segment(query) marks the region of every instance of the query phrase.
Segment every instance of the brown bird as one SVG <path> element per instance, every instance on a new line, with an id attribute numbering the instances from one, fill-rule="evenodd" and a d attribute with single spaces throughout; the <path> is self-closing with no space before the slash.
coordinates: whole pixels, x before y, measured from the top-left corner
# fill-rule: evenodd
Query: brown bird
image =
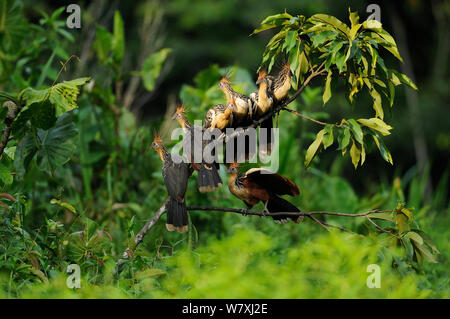
<path id="1" fill-rule="evenodd" d="M 238 110 L 236 106 L 232 103 L 228 103 L 227 105 L 222 104 L 218 104 L 211 107 L 207 112 L 205 116 L 204 128 L 208 128 L 212 130 L 217 127 L 219 130 L 223 130 L 228 127 L 232 127 L 233 121 L 233 112 Z"/>
<path id="2" fill-rule="evenodd" d="M 152 143 L 152 147 L 159 155 L 163 164 L 162 169 L 162 174 L 169 196 L 169 200 L 167 208 L 167 216 L 166 227 L 168 231 L 173 231 L 175 230 L 180 233 L 186 232 L 188 229 L 188 218 L 185 199 L 188 179 L 191 173 L 188 165 L 181 156 L 174 154 L 170 154 L 165 148 L 159 136 L 156 134 Z"/>
<path id="3" fill-rule="evenodd" d="M 262 69 L 259 73 L 256 83 L 259 89 L 251 93 L 250 97 L 252 100 L 255 107 L 255 111 L 254 112 L 256 119 L 260 118 L 267 113 L 272 110 L 274 100 L 273 97 L 272 85 L 273 83 L 273 77 L 268 75 L 266 71 Z"/>
<path id="4" fill-rule="evenodd" d="M 238 198 L 244 201 L 249 209 L 261 201 L 265 204 L 264 211 L 269 213 L 286 212 L 300 212 L 300 210 L 292 204 L 278 195 L 287 195 L 296 196 L 300 194 L 300 190 L 296 184 L 288 179 L 280 175 L 261 168 L 252 168 L 243 174 L 239 172 L 239 166 L 236 162 L 230 165 L 229 171 L 231 175 L 228 182 L 229 191 Z M 277 222 L 285 222 L 288 218 L 298 223 L 303 219 L 303 216 L 278 215 L 271 217 Z"/>
<path id="5" fill-rule="evenodd" d="M 237 110 L 233 111 L 233 115 L 234 127 L 238 127 L 248 125 L 253 116 L 252 112 L 254 107 L 251 99 L 243 94 L 237 92 L 233 90 L 230 83 L 230 79 L 226 76 L 223 76 L 219 83 L 219 89 L 226 95 L 227 104 L 233 104 L 237 106 Z"/>
<path id="6" fill-rule="evenodd" d="M 290 66 L 287 62 L 282 68 L 281 70 L 275 78 L 271 77 L 269 78 L 272 82 L 272 86 L 271 91 L 273 92 L 274 102 L 275 103 L 281 102 L 284 98 L 285 99 L 291 87 L 291 79 L 292 73 L 290 67 Z"/>
<path id="7" fill-rule="evenodd" d="M 275 79 L 271 76 L 267 75 L 266 69 L 259 72 L 259 74 L 256 83 L 259 86 L 257 91 L 252 92 L 250 96 L 254 103 L 255 107 L 255 119 L 259 119 L 263 118 L 266 114 L 272 111 L 274 104 L 274 93 L 272 90 L 273 82 Z M 261 152 L 271 154 L 272 150 L 273 138 L 273 121 L 272 116 L 262 122 L 260 126 L 260 141 Z M 261 129 L 266 130 L 266 135 L 261 135 L 262 130 Z"/>
<path id="8" fill-rule="evenodd" d="M 188 120 L 185 113 L 185 107 L 180 105 L 171 119 L 176 119 L 182 128 L 184 133 L 183 144 L 183 149 L 185 150 L 194 170 L 198 172 L 197 182 L 198 190 L 203 193 L 215 191 L 218 187 L 222 186 L 222 181 L 218 172 L 219 164 L 215 162 L 209 163 L 205 162 L 203 158 L 203 150 L 210 141 L 204 140 L 203 137 L 203 128 L 192 125 Z M 197 160 L 196 152 L 200 156 Z"/>

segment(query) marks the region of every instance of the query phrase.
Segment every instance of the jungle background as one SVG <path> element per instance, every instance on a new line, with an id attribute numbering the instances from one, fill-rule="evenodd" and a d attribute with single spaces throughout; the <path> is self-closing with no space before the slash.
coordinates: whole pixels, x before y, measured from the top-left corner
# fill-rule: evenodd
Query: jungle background
<path id="1" fill-rule="evenodd" d="M 125 248 L 133 245 L 134 236 L 161 205 L 166 196 L 159 157 L 150 148 L 154 130 L 168 132 L 177 125 L 169 119 L 180 100 L 190 106 L 189 119 L 202 119 L 208 106 L 225 101 L 216 85 L 224 71 L 233 70 L 233 82 L 244 94 L 252 91 L 264 48 L 271 35 L 271 31 L 249 36 L 266 16 L 284 12 L 309 16 L 316 13 L 326 13 L 348 22 L 348 7 L 366 19 L 367 1 L 301 1 L 297 0 L 219 1 L 76 1 L 81 8 L 81 29 L 67 29 L 65 7 L 72 1 L 0 1 L 0 91 L 17 92 L 27 87 L 44 88 L 57 81 L 91 77 L 81 89 L 76 108 L 60 118 L 56 124 L 70 139 L 60 158 L 47 158 L 43 153 L 52 140 L 36 151 L 38 157 L 21 163 L 14 149 L 6 149 L 0 163 L 1 191 L 14 197 L 3 196 L 0 211 L 0 297 L 7 298 L 449 298 L 449 174 L 450 136 L 448 74 L 450 2 L 446 1 L 379 1 L 383 26 L 396 39 L 404 64 L 388 56 L 384 61 L 409 76 L 420 89 L 416 92 L 405 86 L 396 90 L 395 107 L 386 115 L 394 129 L 385 140 L 395 162 L 391 166 L 374 151 L 368 153 L 365 164 L 355 170 L 349 158 L 328 150 L 321 152 L 306 171 L 303 164 L 306 150 L 318 131 L 317 125 L 285 112 L 280 113 L 280 173 L 295 181 L 302 191 L 301 196 L 289 199 L 304 211 L 331 211 L 355 213 L 377 208 L 394 209 L 399 201 L 412 208 L 415 222 L 431 239 L 439 252 L 420 265 L 408 261 L 408 251 L 393 245 L 386 247 L 387 234 L 381 235 L 362 218 L 326 217 L 327 222 L 346 227 L 367 236 L 362 238 L 338 231 L 328 231 L 307 219 L 301 224 L 275 224 L 271 219 L 220 212 L 190 212 L 191 230 L 187 234 L 167 233 L 163 217 L 151 230 L 117 276 L 115 266 Z M 301 95 L 294 107 L 313 118 L 330 121 L 349 113 L 364 115 L 364 96 L 352 108 L 338 88 L 326 105 L 322 106 L 322 85 L 318 82 Z M 199 194 L 192 177 L 186 198 L 188 205 L 199 205 L 244 208 L 243 203 L 230 194 L 226 186 L 214 193 Z M 381 289 L 370 289 L 366 286 L 367 266 L 375 262 L 382 268 Z M 69 289 L 66 285 L 66 267 L 74 262 L 81 267 L 81 289 Z M 226 181 L 226 172 L 222 168 L 221 176 Z M 167 147 L 172 144 L 166 135 Z"/>

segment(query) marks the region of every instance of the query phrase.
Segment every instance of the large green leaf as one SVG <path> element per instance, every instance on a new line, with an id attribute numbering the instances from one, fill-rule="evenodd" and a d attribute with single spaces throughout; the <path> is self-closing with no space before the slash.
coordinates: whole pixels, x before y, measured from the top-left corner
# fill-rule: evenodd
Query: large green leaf
<path id="1" fill-rule="evenodd" d="M 147 57 L 143 64 L 142 71 L 141 73 L 144 86 L 148 91 L 154 90 L 155 86 L 156 80 L 159 76 L 163 65 L 168 56 L 172 50 L 168 48 L 164 48 L 159 51 L 154 53 Z"/>
<path id="2" fill-rule="evenodd" d="M 38 129 L 35 136 L 33 132 L 29 132 L 21 142 L 16 150 L 15 160 L 22 161 L 25 168 L 27 168 L 33 158 L 36 156 L 36 161 L 39 168 L 47 172 L 51 173 L 64 164 L 69 160 L 76 148 L 76 144 L 73 140 L 77 133 L 76 127 L 71 118 L 70 114 L 65 114 L 59 117 L 54 127 L 48 130 Z"/>

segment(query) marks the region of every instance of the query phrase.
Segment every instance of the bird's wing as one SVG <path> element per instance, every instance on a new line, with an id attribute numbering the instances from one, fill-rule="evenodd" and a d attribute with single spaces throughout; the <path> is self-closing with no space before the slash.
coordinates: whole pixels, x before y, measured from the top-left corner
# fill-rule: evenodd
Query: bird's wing
<path id="1" fill-rule="evenodd" d="M 252 168 L 245 173 L 246 179 L 250 182 L 257 184 L 275 194 L 280 195 L 290 195 L 295 196 L 300 194 L 300 190 L 296 184 L 285 177 L 267 170 L 259 168 Z"/>
<path id="2" fill-rule="evenodd" d="M 175 199 L 179 202 L 183 202 L 186 191 L 188 178 L 189 178 L 189 169 L 187 163 L 181 162 L 183 163 L 172 163 L 164 168 L 163 176 L 167 191 L 170 196 Z"/>

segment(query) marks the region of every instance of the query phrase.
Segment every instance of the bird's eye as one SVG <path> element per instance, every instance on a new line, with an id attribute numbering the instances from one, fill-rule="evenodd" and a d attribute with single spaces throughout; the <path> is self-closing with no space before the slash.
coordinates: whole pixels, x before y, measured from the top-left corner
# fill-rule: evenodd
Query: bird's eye
<path id="1" fill-rule="evenodd" d="M 158 143 L 154 142 L 153 143 L 153 147 L 158 148 L 159 147 Z"/>
<path id="2" fill-rule="evenodd" d="M 176 118 L 181 118 L 181 114 L 179 112 L 176 116 Z"/>

